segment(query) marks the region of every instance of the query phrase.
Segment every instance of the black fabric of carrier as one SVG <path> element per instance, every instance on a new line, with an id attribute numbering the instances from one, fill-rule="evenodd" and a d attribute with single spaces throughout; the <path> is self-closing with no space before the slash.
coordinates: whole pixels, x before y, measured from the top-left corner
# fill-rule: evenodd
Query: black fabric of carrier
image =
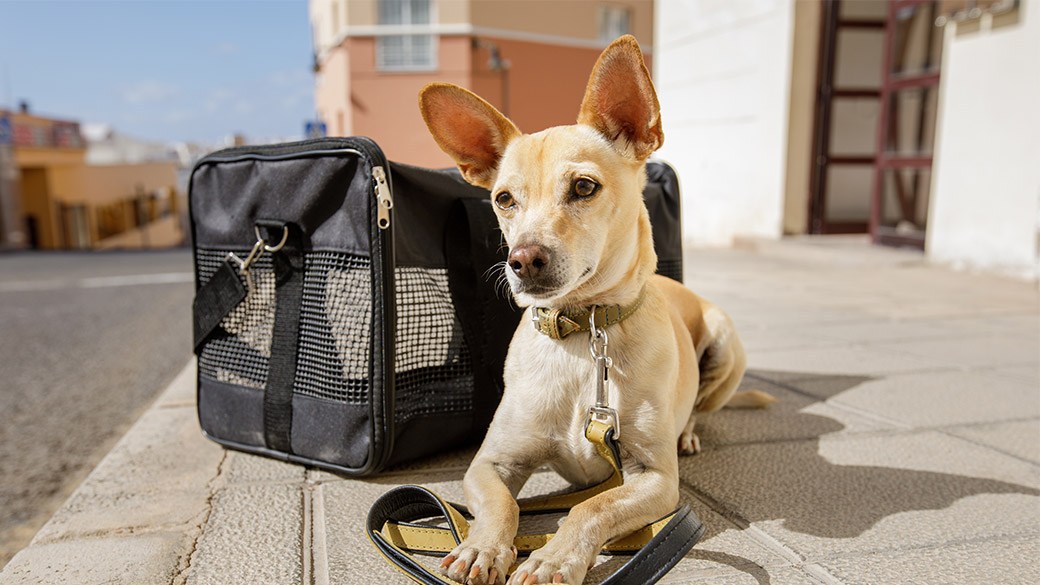
<path id="1" fill-rule="evenodd" d="M 502 393 L 502 362 L 521 313 L 497 285 L 493 266 L 507 255 L 486 190 L 467 185 L 455 170 L 432 170 L 388 162 L 376 144 L 366 138 L 331 138 L 288 144 L 228 149 L 207 156 L 194 167 L 190 184 L 190 209 L 196 273 L 195 346 L 198 357 L 198 415 L 205 435 L 225 446 L 352 475 L 367 475 L 399 462 L 481 440 Z M 682 267 L 679 196 L 675 174 L 667 165 L 651 162 L 645 194 L 659 260 L 659 272 L 681 281 Z M 267 245 L 244 272 L 239 269 L 256 244 L 258 233 Z M 381 194 L 374 173 L 386 176 L 386 187 Z M 285 229 L 285 246 L 276 247 Z M 390 219 L 382 229 L 379 218 Z"/>

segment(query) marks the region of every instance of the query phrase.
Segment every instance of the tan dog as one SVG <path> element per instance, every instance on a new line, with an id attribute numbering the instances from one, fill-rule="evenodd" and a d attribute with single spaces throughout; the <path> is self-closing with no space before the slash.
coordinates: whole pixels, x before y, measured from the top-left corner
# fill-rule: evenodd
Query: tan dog
<path id="1" fill-rule="evenodd" d="M 642 198 L 646 160 L 663 142 L 657 97 L 636 40 L 626 35 L 609 46 L 595 64 L 576 124 L 525 135 L 491 105 L 463 88 L 447 84 L 429 84 L 419 96 L 422 114 L 440 148 L 453 157 L 467 182 L 490 189 L 501 228 L 510 249 L 505 274 L 519 306 L 573 309 L 614 305 L 629 307 L 643 302 L 627 319 L 606 327 L 612 361 L 610 403 L 619 413 L 625 483 L 574 506 L 554 538 L 524 561 L 510 578 L 510 584 L 559 583 L 580 584 L 603 544 L 673 512 L 679 498 L 677 450 L 693 454 L 700 447 L 693 431 L 696 414 L 716 410 L 730 402 L 762 407 L 773 399 L 759 392 L 734 394 L 745 370 L 745 353 L 727 314 L 678 283 L 654 274 L 657 260 L 647 211 Z M 546 463 L 570 482 L 584 486 L 605 480 L 612 472 L 583 435 L 589 408 L 595 401 L 595 371 L 586 332 L 554 340 L 532 327 L 530 307 L 512 339 L 505 367 L 505 393 L 487 435 L 463 480 L 467 502 L 475 517 L 468 538 L 442 561 L 441 572 L 456 580 L 476 584 L 503 582 L 516 557 L 512 544 L 518 525 L 516 495 L 534 470 Z"/>

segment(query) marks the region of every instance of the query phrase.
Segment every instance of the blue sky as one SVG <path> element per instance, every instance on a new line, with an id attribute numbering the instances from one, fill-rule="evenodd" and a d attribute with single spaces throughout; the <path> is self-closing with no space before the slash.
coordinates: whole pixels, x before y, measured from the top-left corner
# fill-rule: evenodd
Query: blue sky
<path id="1" fill-rule="evenodd" d="M 38 0 L 0 0 L 0 106 L 13 107 L 24 98 L 36 113 L 88 123 L 108 123 L 123 133 L 150 140 L 216 142 L 237 131 L 253 140 L 302 136 L 304 120 L 314 115 L 312 55 L 306 0 L 90 0 L 68 1 Z"/>

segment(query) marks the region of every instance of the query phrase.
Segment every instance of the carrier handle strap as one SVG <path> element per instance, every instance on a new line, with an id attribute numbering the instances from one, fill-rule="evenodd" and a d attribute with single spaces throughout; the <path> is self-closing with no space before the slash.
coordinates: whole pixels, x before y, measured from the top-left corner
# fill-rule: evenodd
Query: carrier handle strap
<path id="1" fill-rule="evenodd" d="M 296 377 L 301 305 L 303 293 L 304 263 L 301 231 L 293 224 L 279 221 L 259 220 L 257 226 L 258 230 L 266 230 L 272 241 L 278 242 L 280 237 L 285 243 L 271 252 L 275 281 L 275 313 L 272 333 L 271 356 L 264 394 L 263 409 L 265 442 L 268 448 L 291 454 L 292 406 L 293 383 Z"/>
<path id="2" fill-rule="evenodd" d="M 207 282 L 199 287 L 193 300 L 193 347 L 195 355 L 200 355 L 204 344 L 218 332 L 222 331 L 221 322 L 247 297 L 247 292 L 239 276 L 239 270 L 231 263 L 230 259 L 226 259 L 219 264 L 217 269 Z"/>
<path id="3" fill-rule="evenodd" d="M 465 508 L 448 503 L 424 487 L 407 485 L 390 490 L 375 502 L 368 517 L 367 530 L 370 540 L 384 558 L 413 581 L 426 585 L 460 585 L 455 581 L 431 572 L 415 558 L 415 554 L 448 554 L 468 536 L 469 524 L 462 512 Z M 606 585 L 648 585 L 656 582 L 682 558 L 704 534 L 705 527 L 686 504 L 673 513 L 629 535 L 608 543 L 603 550 L 612 554 L 633 554 L 632 558 L 602 583 Z M 585 435 L 595 444 L 600 455 L 610 462 L 614 472 L 605 482 L 584 490 L 520 502 L 521 515 L 529 515 L 566 510 L 585 499 L 621 484 L 620 459 L 610 426 L 598 421 L 591 421 Z M 553 538 L 554 534 L 527 534 L 517 536 L 514 543 L 520 553 L 531 553 Z M 415 523 L 429 518 L 444 518 L 447 527 Z"/>

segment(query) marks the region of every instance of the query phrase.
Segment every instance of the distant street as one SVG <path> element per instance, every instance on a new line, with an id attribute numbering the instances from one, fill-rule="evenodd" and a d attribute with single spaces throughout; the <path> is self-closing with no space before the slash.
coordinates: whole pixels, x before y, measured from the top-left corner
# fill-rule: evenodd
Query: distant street
<path id="1" fill-rule="evenodd" d="M 190 305 L 193 293 L 190 252 L 180 250 L 167 252 L 71 253 L 30 253 L 0 254 L 0 567 L 19 551 L 190 358 Z"/>

